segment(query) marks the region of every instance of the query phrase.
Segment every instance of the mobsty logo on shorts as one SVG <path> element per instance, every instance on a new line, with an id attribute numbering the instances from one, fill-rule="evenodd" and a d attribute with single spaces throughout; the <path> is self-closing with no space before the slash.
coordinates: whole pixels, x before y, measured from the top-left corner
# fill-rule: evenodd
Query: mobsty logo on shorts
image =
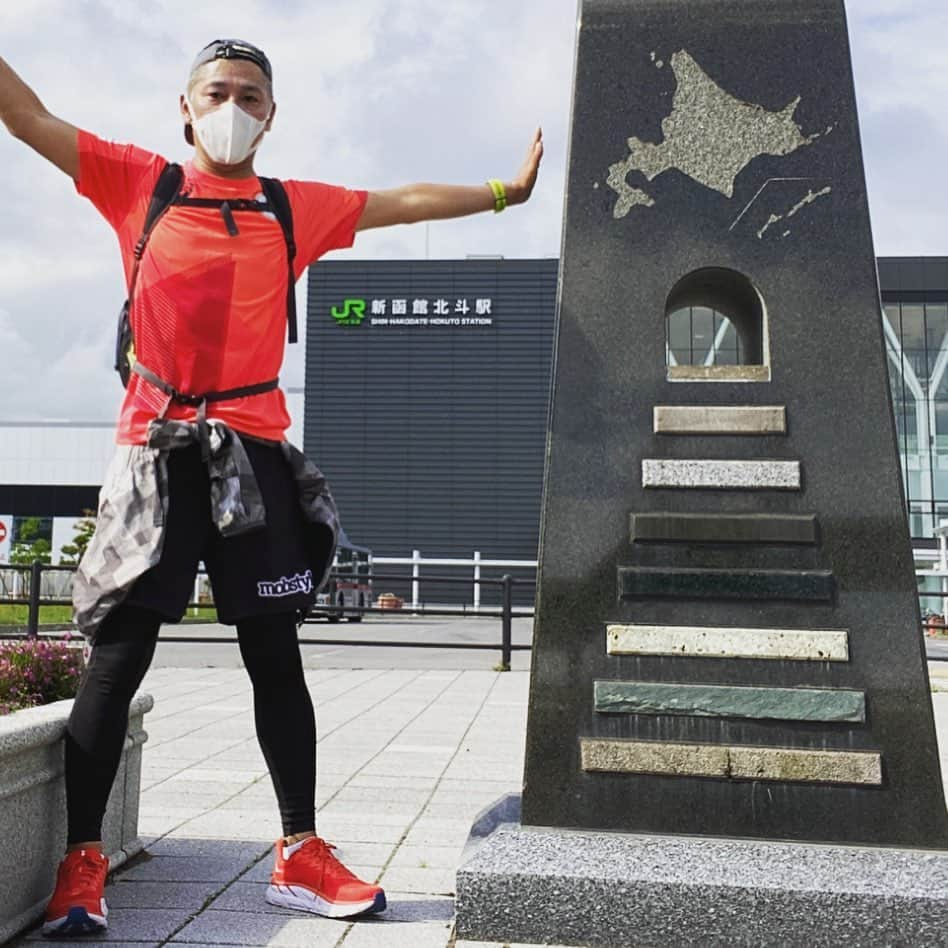
<path id="1" fill-rule="evenodd" d="M 310 569 L 301 574 L 296 574 L 291 577 L 281 577 L 275 581 L 264 581 L 258 582 L 258 595 L 263 598 L 277 598 L 289 596 L 299 593 L 310 594 L 313 590 L 313 577 Z"/>

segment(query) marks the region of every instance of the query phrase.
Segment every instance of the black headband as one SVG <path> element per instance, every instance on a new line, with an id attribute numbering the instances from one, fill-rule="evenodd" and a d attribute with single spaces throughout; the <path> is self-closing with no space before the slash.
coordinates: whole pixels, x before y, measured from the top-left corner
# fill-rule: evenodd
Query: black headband
<path id="1" fill-rule="evenodd" d="M 191 68 L 191 74 L 202 65 L 220 59 L 242 59 L 252 62 L 260 68 L 271 83 L 273 78 L 271 64 L 264 52 L 258 48 L 241 40 L 231 39 L 224 40 L 218 39 L 207 45 L 196 57 Z"/>

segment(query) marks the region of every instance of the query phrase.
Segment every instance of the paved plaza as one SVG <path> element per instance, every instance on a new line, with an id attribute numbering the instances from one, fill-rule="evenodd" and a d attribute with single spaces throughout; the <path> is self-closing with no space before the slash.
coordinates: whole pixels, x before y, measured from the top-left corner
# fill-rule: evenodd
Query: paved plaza
<path id="1" fill-rule="evenodd" d="M 107 941 L 83 940 L 81 945 L 270 945 L 291 948 L 480 948 L 485 944 L 454 940 L 454 875 L 474 817 L 503 794 L 520 790 L 529 681 L 527 652 L 515 656 L 513 672 L 493 671 L 497 653 L 406 649 L 384 662 L 385 649 L 309 646 L 304 649 L 307 678 L 316 704 L 319 730 L 318 767 L 319 832 L 338 846 L 340 857 L 358 874 L 385 886 L 390 906 L 381 916 L 352 922 L 304 916 L 267 905 L 263 897 L 272 863 L 271 846 L 280 833 L 275 797 L 255 739 L 249 682 L 234 658 L 236 645 L 172 645 L 163 644 L 143 688 L 155 697 L 155 709 L 147 715 L 140 827 L 147 851 L 112 876 L 107 892 L 111 915 Z M 948 664 L 931 664 L 943 772 L 948 773 Z M 30 945 L 40 936 L 33 930 L 14 944 Z"/>

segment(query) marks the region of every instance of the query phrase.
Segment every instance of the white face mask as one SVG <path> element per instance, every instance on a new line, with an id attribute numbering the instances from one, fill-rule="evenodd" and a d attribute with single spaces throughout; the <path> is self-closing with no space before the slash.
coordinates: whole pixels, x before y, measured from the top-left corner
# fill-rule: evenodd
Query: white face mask
<path id="1" fill-rule="evenodd" d="M 233 101 L 229 100 L 222 105 L 199 118 L 195 118 L 195 109 L 189 100 L 188 104 L 192 117 L 192 126 L 207 154 L 214 162 L 225 165 L 239 164 L 253 152 L 259 144 L 258 139 L 266 126 L 266 121 L 260 121 L 238 107 Z"/>

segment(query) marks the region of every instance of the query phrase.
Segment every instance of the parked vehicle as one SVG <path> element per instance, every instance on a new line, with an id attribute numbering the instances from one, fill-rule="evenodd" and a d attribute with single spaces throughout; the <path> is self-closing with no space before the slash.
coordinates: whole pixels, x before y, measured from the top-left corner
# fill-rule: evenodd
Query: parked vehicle
<path id="1" fill-rule="evenodd" d="M 331 622 L 338 622 L 344 618 L 351 622 L 361 622 L 365 609 L 371 608 L 373 601 L 371 576 L 372 564 L 372 550 L 353 544 L 344 531 L 340 528 L 335 565 L 324 588 L 317 596 L 316 604 L 310 613 L 310 618 L 324 616 Z"/>

